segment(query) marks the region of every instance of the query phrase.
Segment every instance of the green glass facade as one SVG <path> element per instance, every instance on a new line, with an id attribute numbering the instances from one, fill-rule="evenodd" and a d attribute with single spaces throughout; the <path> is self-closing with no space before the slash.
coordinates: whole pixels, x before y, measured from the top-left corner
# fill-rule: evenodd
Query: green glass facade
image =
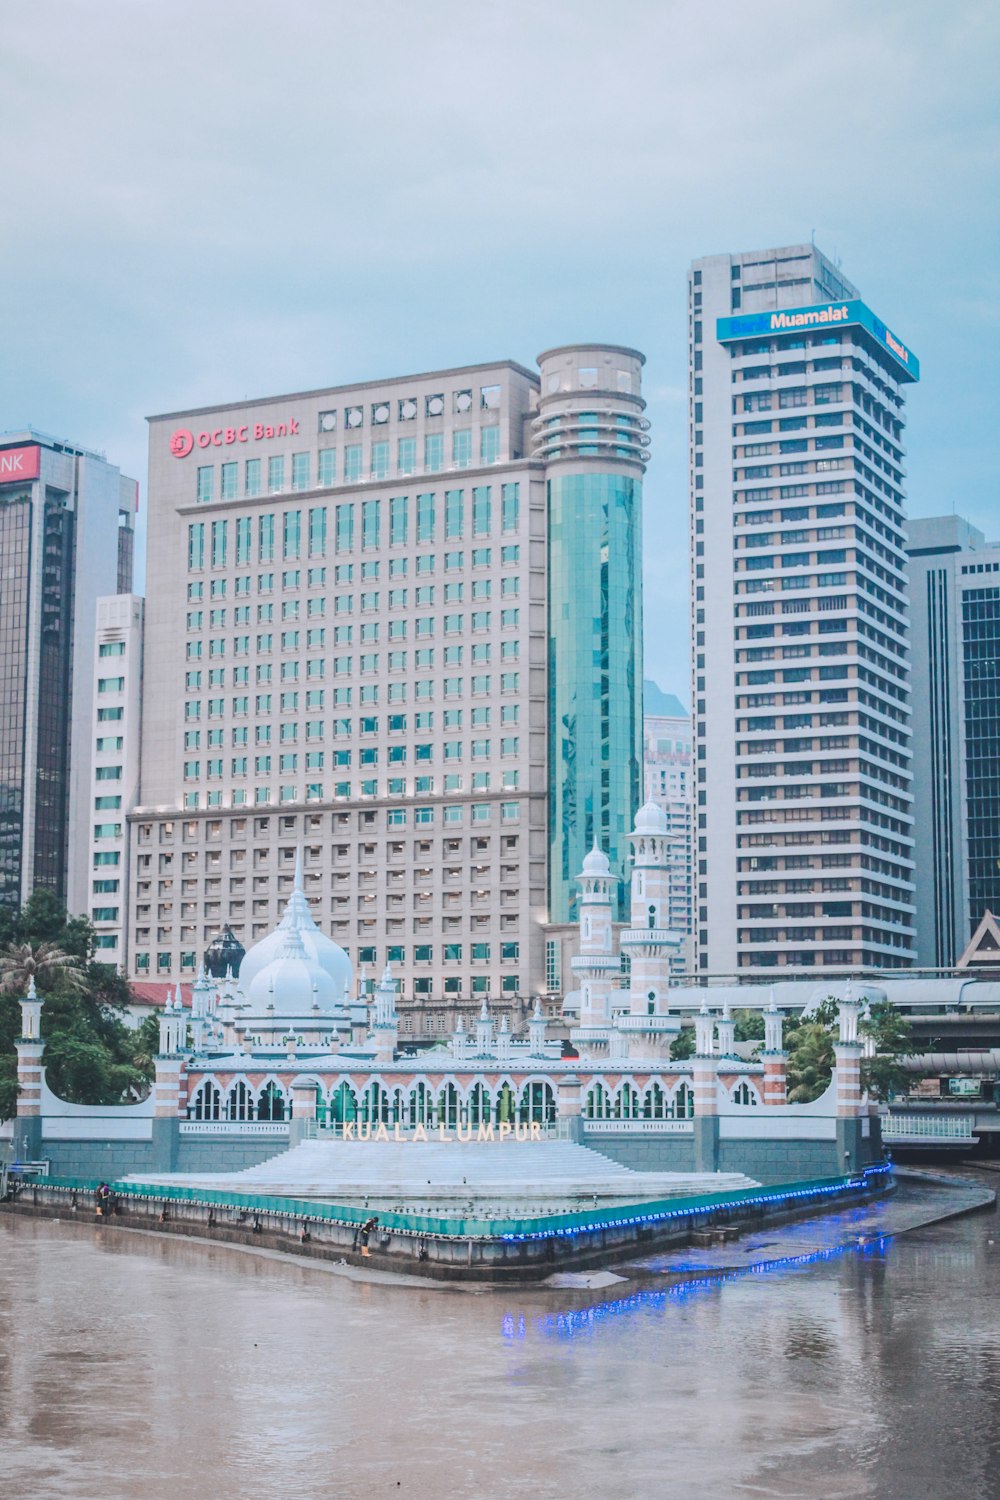
<path id="1" fill-rule="evenodd" d="M 595 839 L 608 855 L 618 880 L 619 916 L 624 912 L 629 830 L 641 797 L 642 708 L 641 481 L 620 473 L 583 472 L 552 477 L 547 486 L 549 529 L 549 690 L 548 721 L 550 797 L 549 917 L 552 922 L 576 921 L 578 888 L 575 879 Z"/>

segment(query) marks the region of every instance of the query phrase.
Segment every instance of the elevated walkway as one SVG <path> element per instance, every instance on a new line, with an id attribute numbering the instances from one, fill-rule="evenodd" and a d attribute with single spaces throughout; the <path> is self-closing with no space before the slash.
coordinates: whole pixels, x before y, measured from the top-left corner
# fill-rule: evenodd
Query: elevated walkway
<path id="1" fill-rule="evenodd" d="M 538 1215 L 559 1212 L 578 1206 L 595 1207 L 733 1191 L 758 1185 L 743 1173 L 660 1173 L 633 1171 L 589 1148 L 567 1141 L 546 1139 L 530 1141 L 447 1143 L 436 1142 L 307 1141 L 256 1166 L 235 1173 L 142 1175 L 143 1182 L 360 1205 L 378 1209 L 426 1213 L 473 1213 L 481 1217 Z"/>

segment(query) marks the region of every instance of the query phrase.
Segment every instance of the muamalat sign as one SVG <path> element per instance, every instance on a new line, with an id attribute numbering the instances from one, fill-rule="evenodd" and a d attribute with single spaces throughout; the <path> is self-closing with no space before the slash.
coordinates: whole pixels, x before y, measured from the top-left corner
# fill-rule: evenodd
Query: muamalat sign
<path id="1" fill-rule="evenodd" d="M 813 326 L 818 326 L 848 322 L 850 317 L 850 308 L 845 304 L 810 309 L 802 312 L 773 312 L 770 316 L 770 331 L 778 331 Z"/>
<path id="2" fill-rule="evenodd" d="M 449 1128 L 443 1124 L 429 1127 L 419 1124 L 404 1133 L 397 1122 L 391 1128 L 384 1123 L 358 1122 L 344 1122 L 341 1128 L 343 1141 L 392 1141 L 401 1143 L 438 1141 L 448 1143 L 496 1142 L 501 1143 L 514 1142 L 519 1143 L 542 1141 L 542 1128 L 539 1122 L 521 1123 L 502 1122 L 496 1126 L 491 1123 L 482 1123 L 477 1126 L 459 1125 Z"/>

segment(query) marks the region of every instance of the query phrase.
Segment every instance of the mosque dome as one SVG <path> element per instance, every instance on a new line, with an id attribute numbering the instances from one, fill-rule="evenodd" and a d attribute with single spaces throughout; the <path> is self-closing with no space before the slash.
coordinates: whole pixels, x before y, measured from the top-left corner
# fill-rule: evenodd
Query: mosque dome
<path id="1" fill-rule="evenodd" d="M 595 844 L 583 860 L 582 875 L 595 877 L 606 876 L 610 874 L 610 862 L 606 853 Z"/>
<path id="2" fill-rule="evenodd" d="M 302 886 L 301 860 L 297 860 L 293 890 L 278 927 L 249 949 L 240 966 L 240 988 L 248 1001 L 258 976 L 281 955 L 285 940 L 289 933 L 296 934 L 305 957 L 328 976 L 333 986 L 333 1005 L 341 1004 L 345 997 L 349 998 L 353 983 L 353 968 L 345 951 L 319 929 L 312 917 Z M 311 998 L 305 1010 L 311 1009 Z M 275 996 L 276 1009 L 279 1002 Z"/>
<path id="3" fill-rule="evenodd" d="M 634 829 L 635 834 L 656 835 L 666 835 L 668 831 L 668 825 L 666 813 L 662 807 L 653 801 L 647 801 L 638 811 L 635 818 Z"/>
<path id="4" fill-rule="evenodd" d="M 318 960 L 309 956 L 299 932 L 291 928 L 284 932 L 277 954 L 258 971 L 244 991 L 250 1016 L 262 1016 L 272 1005 L 275 1015 L 301 1018 L 309 1016 L 315 1006 L 326 1013 L 335 1009 L 341 997 L 336 990 L 334 979 Z"/>
<path id="5" fill-rule="evenodd" d="M 246 951 L 227 923 L 209 944 L 204 953 L 204 965 L 206 973 L 213 978 L 224 980 L 228 971 L 231 971 L 234 977 L 239 977 L 240 967 Z"/>

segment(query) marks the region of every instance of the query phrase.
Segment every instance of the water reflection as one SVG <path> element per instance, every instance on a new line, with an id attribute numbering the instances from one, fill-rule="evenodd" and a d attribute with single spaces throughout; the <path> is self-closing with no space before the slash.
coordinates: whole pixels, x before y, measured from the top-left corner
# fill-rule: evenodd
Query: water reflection
<path id="1" fill-rule="evenodd" d="M 778 1497 L 782 1500 L 919 1500 L 935 1494 L 995 1500 L 1000 1424 L 1000 1263 L 993 1218 L 975 1218 L 907 1236 L 789 1256 L 784 1264 L 670 1285 L 650 1273 L 623 1285 L 619 1293 L 461 1291 L 346 1281 L 322 1269 L 188 1242 L 95 1232 L 91 1226 L 0 1220 L 0 1496 L 49 1500 L 162 1500 L 206 1492 L 218 1500 L 259 1495 L 465 1497 L 499 1494 L 508 1500 L 587 1500 L 591 1497 Z"/>

